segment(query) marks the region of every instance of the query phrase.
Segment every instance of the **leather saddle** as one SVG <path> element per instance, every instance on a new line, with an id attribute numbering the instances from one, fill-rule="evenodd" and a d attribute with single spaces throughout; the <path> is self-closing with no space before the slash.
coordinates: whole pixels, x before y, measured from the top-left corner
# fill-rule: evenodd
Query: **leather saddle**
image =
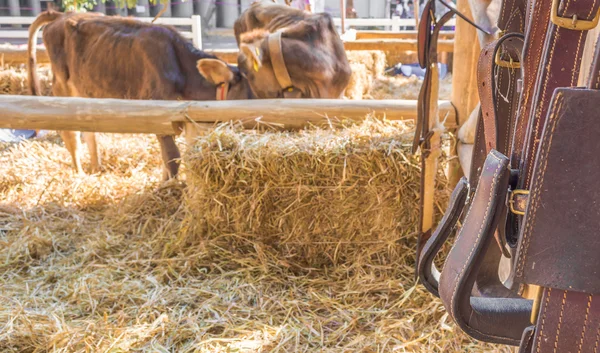
<path id="1" fill-rule="evenodd" d="M 477 78 L 480 103 L 470 174 L 458 181 L 443 218 L 434 230 L 431 204 L 440 131 L 436 131 L 437 116 L 432 107 L 437 99 L 435 76 L 425 79 L 419 97 L 419 119 L 412 150 L 421 149 L 422 172 L 421 193 L 421 231 L 417 246 L 416 277 L 434 295 L 440 297 L 450 316 L 463 331 L 478 340 L 521 347 L 519 352 L 584 352 L 597 353 L 600 339 L 600 298 L 594 298 L 600 291 L 600 238 L 595 231 L 600 228 L 600 215 L 595 203 L 600 203 L 599 164 L 594 162 L 600 152 L 600 124 L 595 122 L 597 116 L 596 99 L 600 98 L 600 45 L 596 46 L 595 55 L 586 87 L 576 87 L 587 33 L 598 24 L 600 3 L 590 0 L 503 0 L 498 21 L 499 37 L 481 49 L 477 70 Z M 430 0 L 425 7 L 419 28 L 419 63 L 430 72 L 436 62 L 437 31 L 451 16 L 434 19 L 435 0 Z M 432 264 L 443 245 L 456 230 L 456 238 L 441 271 Z"/>

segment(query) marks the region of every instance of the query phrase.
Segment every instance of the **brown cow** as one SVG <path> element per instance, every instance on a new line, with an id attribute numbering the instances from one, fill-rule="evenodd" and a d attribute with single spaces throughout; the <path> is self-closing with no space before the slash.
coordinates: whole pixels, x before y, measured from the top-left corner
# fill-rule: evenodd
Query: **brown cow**
<path id="1" fill-rule="evenodd" d="M 235 21 L 234 32 L 240 48 L 238 59 L 238 67 L 247 77 L 254 94 L 260 98 L 300 97 L 309 98 L 341 98 L 350 79 L 351 69 L 346 56 L 343 43 L 338 34 L 330 15 L 325 13 L 314 14 L 286 6 L 263 1 L 254 3 Z"/>
<path id="2" fill-rule="evenodd" d="M 45 25 L 43 40 L 49 56 L 53 73 L 52 91 L 54 96 L 162 100 L 215 100 L 220 93 L 220 99 L 246 99 L 253 98 L 246 80 L 236 68 L 195 48 L 172 27 L 149 24 L 133 19 L 105 16 L 99 13 L 65 13 L 46 11 L 38 16 L 29 29 L 29 52 L 28 72 L 32 96 L 40 93 L 36 67 L 35 47 L 38 30 Z M 163 180 L 174 177 L 178 174 L 180 153 L 172 136 L 157 136 L 160 143 L 162 158 L 164 165 Z M 61 136 L 72 157 L 73 165 L 77 172 L 82 173 L 80 158 L 80 140 L 77 131 L 60 131 Z M 91 159 L 91 172 L 96 173 L 101 167 L 94 133 L 84 133 L 83 137 L 88 145 Z"/>

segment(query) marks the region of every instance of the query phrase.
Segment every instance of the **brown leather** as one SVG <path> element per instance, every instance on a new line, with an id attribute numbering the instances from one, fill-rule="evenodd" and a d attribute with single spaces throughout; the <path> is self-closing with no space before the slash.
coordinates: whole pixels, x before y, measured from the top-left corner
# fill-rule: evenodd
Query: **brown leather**
<path id="1" fill-rule="evenodd" d="M 555 89 L 559 87 L 574 87 L 577 83 L 578 77 L 587 31 L 572 30 L 550 23 L 544 49 L 543 58 L 540 62 L 541 71 L 535 89 L 533 109 L 529 118 L 529 123 L 523 156 L 524 160 L 519 179 L 519 188 L 528 189 L 531 183 L 531 176 L 535 158 L 539 145 L 540 138 L 548 113 L 551 97 Z M 576 15 L 579 20 L 590 20 L 597 14 L 600 7 L 600 1 L 592 0 L 560 0 L 558 15 L 562 17 L 571 18 Z"/>
<path id="2" fill-rule="evenodd" d="M 550 19 L 551 0 L 530 0 L 528 8 L 529 13 L 527 17 L 529 19 L 526 23 L 525 41 L 522 54 L 522 60 L 521 67 L 524 73 L 522 92 L 521 92 L 513 136 L 513 140 L 511 150 L 511 168 L 515 169 L 519 168 L 528 120 L 530 113 L 533 100 L 533 95 L 538 76 L 539 64 L 542 59 L 542 52 Z"/>
<path id="3" fill-rule="evenodd" d="M 533 348 L 533 343 L 535 332 L 535 326 L 528 326 L 523 332 L 523 333 L 519 347 L 518 353 L 531 353 Z"/>
<path id="4" fill-rule="evenodd" d="M 484 124 L 484 129 L 486 144 L 486 152 L 495 149 L 506 155 L 510 147 L 512 127 L 515 116 L 515 102 L 518 98 L 516 86 L 517 80 L 520 76 L 520 68 L 496 66 L 496 56 L 506 64 L 519 64 L 523 42 L 521 33 L 510 33 L 488 44 L 482 51 L 478 63 L 478 88 Z"/>
<path id="5" fill-rule="evenodd" d="M 282 32 L 281 30 L 269 35 L 268 40 L 268 45 L 271 61 L 271 62 L 276 79 L 283 93 L 284 98 L 301 98 L 302 95 L 300 90 L 296 89 L 293 85 L 292 81 L 286 66 L 281 43 Z"/>
<path id="6" fill-rule="evenodd" d="M 500 11 L 497 23 L 499 28 L 503 31 L 507 33 L 523 33 L 525 25 L 526 4 L 526 0 L 503 0 Z"/>
<path id="7" fill-rule="evenodd" d="M 448 207 L 443 217 L 435 231 L 425 244 L 417 260 L 417 270 L 421 283 L 435 296 L 439 297 L 438 289 L 440 272 L 436 267 L 434 263 L 435 258 L 444 243 L 455 228 L 465 206 L 469 188 L 467 179 L 462 176 L 451 195 Z"/>
<path id="8" fill-rule="evenodd" d="M 587 31 L 578 31 L 560 27 L 547 20 L 549 24 L 545 45 L 543 49 L 543 59 L 539 62 L 540 70 L 533 96 L 531 112 L 529 116 L 523 119 L 528 121 L 527 132 L 524 137 L 519 167 L 519 175 L 517 189 L 527 190 L 531 187 L 532 173 L 541 137 L 542 130 L 545 124 L 553 91 L 559 87 L 571 87 L 576 84 Z M 569 0 L 562 0 L 558 11 L 558 15 L 571 17 L 576 14 L 579 19 L 590 19 L 597 13 L 600 6 L 600 2 L 592 0 L 581 0 L 574 2 L 569 6 L 565 6 Z M 508 235 L 511 239 L 515 239 L 517 234 L 524 231 L 517 218 L 513 216 L 509 221 L 507 227 L 512 233 Z M 522 266 L 516 265 L 515 282 L 519 282 L 522 278 Z M 522 262 L 523 251 L 519 251 L 516 263 Z M 519 244 L 523 244 L 523 236 L 519 235 Z"/>
<path id="9" fill-rule="evenodd" d="M 474 338 L 495 343 L 518 345 L 524 329 L 530 324 L 529 319 L 532 306 L 532 301 L 521 298 L 500 298 L 472 297 L 471 294 L 480 265 L 484 262 L 488 248 L 495 248 L 493 235 L 499 220 L 500 209 L 504 206 L 504 198 L 509 177 L 508 158 L 493 149 L 486 159 L 475 194 L 455 243 L 447 258 L 440 278 L 439 291 L 440 297 L 449 314 L 461 329 Z"/>
<path id="10" fill-rule="evenodd" d="M 517 279 L 526 283 L 555 288 L 600 294 L 600 222 L 600 201 L 599 164 L 594 162 L 598 157 L 600 150 L 600 124 L 598 124 L 598 103 L 600 99 L 600 90 L 568 89 L 556 89 L 548 120 L 546 125 L 534 171 L 534 177 L 522 230 L 516 270 Z"/>
<path id="11" fill-rule="evenodd" d="M 590 294 L 549 288 L 544 291 L 541 302 L 537 323 L 535 336 L 532 346 L 534 352 L 547 353 L 567 353 L 571 352 L 584 353 L 597 353 L 600 349 L 600 298 Z"/>

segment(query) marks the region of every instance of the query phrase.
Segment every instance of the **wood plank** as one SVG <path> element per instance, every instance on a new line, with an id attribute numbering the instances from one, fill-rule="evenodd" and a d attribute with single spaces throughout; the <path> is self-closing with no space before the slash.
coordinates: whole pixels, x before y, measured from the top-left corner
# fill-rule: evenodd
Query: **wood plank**
<path id="1" fill-rule="evenodd" d="M 349 51 L 358 50 L 379 50 L 391 52 L 402 52 L 417 51 L 417 41 L 412 39 L 374 39 L 370 40 L 361 40 L 344 42 L 345 49 Z M 2 46 L 0 49 L 0 59 L 3 59 L 5 64 L 25 64 L 27 61 L 27 53 L 26 48 L 7 46 Z M 206 53 L 212 54 L 230 64 L 237 64 L 238 49 L 217 49 L 215 50 L 205 50 Z M 440 52 L 454 52 L 454 41 L 450 39 L 439 41 L 438 48 Z M 36 54 L 38 64 L 45 64 L 49 63 L 49 59 L 45 49 L 42 47 L 38 47 Z"/>
<path id="2" fill-rule="evenodd" d="M 375 39 L 410 39 L 417 40 L 417 30 L 409 30 L 396 32 L 388 31 L 366 30 L 364 31 L 356 31 L 356 40 Z M 439 35 L 439 39 L 445 40 L 454 38 L 454 31 L 441 31 Z"/>
<path id="3" fill-rule="evenodd" d="M 180 134 L 186 122 L 194 121 L 200 123 L 211 123 L 233 121 L 241 121 L 246 128 L 253 128 L 266 125 L 287 129 L 301 129 L 310 124 L 324 126 L 346 119 L 360 121 L 368 114 L 391 120 L 405 120 L 416 119 L 416 100 L 370 100 L 354 101 L 338 99 L 285 99 L 189 102 L 191 101 L 163 101 L 51 97 L 0 95 L 0 128 L 90 131 L 120 133 Z M 453 106 L 447 101 L 439 101 L 440 116 L 449 115 L 447 122 L 455 122 Z"/>
<path id="4" fill-rule="evenodd" d="M 400 52 L 411 51 L 417 51 L 417 39 L 363 39 L 365 40 L 347 41 L 343 43 L 346 50 L 371 50 L 394 51 Z M 438 40 L 438 52 L 454 52 L 454 40 L 446 40 Z"/>

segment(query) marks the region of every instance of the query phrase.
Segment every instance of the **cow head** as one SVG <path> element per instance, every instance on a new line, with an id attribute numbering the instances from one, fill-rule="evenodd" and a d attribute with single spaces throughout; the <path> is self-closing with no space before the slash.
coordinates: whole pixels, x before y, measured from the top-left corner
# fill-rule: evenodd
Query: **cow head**
<path id="1" fill-rule="evenodd" d="M 342 42 L 333 24 L 331 17 L 327 14 L 316 14 L 279 30 L 257 29 L 240 35 L 240 53 L 238 57 L 238 66 L 243 74 L 247 77 L 251 88 L 255 96 L 259 98 L 280 98 L 284 97 L 301 98 L 340 98 L 349 82 L 351 71 Z"/>
<path id="2" fill-rule="evenodd" d="M 237 68 L 217 59 L 201 59 L 197 61 L 197 68 L 200 74 L 209 82 L 217 86 L 217 100 L 231 100 L 250 99 L 254 98 L 247 79 L 241 73 Z"/>

